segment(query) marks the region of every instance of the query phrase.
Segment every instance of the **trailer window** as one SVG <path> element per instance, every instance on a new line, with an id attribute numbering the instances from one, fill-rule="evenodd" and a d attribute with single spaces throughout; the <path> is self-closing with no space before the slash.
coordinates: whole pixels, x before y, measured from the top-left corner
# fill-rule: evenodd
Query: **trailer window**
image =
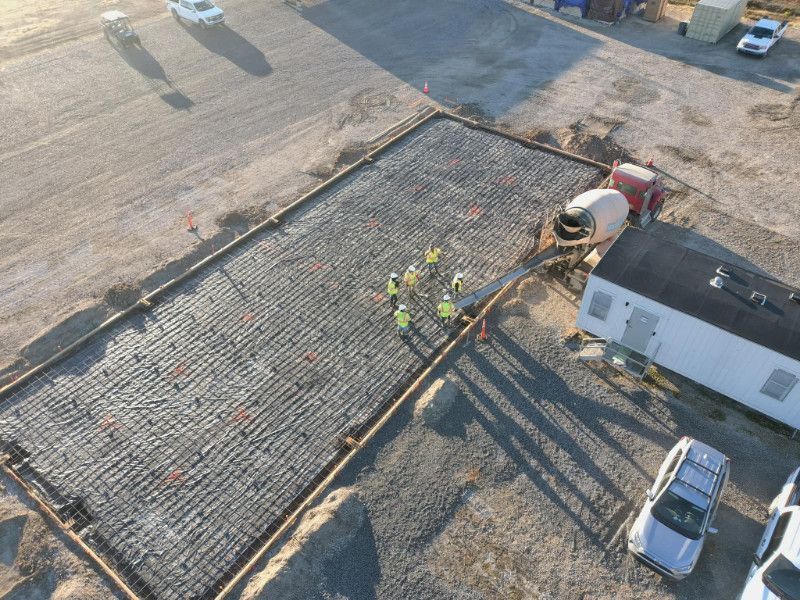
<path id="1" fill-rule="evenodd" d="M 594 291 L 588 312 L 589 315 L 604 321 L 606 320 L 609 311 L 612 303 L 612 296 L 602 291 Z"/>
<path id="2" fill-rule="evenodd" d="M 797 382 L 798 378 L 794 375 L 779 368 L 774 370 L 769 378 L 761 389 L 761 393 L 780 401 L 784 400 Z"/>

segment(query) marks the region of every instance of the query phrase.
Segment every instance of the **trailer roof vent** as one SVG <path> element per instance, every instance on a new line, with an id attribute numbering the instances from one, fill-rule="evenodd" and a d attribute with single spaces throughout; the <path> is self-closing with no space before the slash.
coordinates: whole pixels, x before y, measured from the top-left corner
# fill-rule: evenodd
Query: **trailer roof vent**
<path id="1" fill-rule="evenodd" d="M 719 266 L 716 270 L 716 273 L 719 275 L 727 278 L 731 277 L 732 273 L 730 267 L 723 266 Z"/>
<path id="2" fill-rule="evenodd" d="M 716 276 L 709 281 L 709 285 L 716 288 L 723 288 L 724 286 L 724 281 L 722 277 Z"/>
<path id="3" fill-rule="evenodd" d="M 790 300 L 795 302 L 796 303 L 800 304 L 800 293 L 796 292 L 791 292 L 789 298 Z"/>
<path id="4" fill-rule="evenodd" d="M 751 301 L 762 306 L 766 304 L 767 297 L 766 295 L 758 292 L 753 292 L 751 296 Z"/>

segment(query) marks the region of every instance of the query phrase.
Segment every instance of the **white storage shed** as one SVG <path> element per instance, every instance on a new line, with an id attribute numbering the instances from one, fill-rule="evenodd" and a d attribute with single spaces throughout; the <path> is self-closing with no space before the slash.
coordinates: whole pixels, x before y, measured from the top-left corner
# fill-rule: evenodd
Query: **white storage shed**
<path id="1" fill-rule="evenodd" d="M 792 427 L 800 427 L 800 292 L 780 282 L 632 228 L 627 228 L 614 243 L 589 276 L 577 320 L 577 326 L 609 342 L 619 355 L 646 359 L 670 369 Z"/>
<path id="2" fill-rule="evenodd" d="M 716 43 L 738 24 L 744 14 L 747 4 L 747 0 L 700 0 L 694 10 L 686 31 L 686 36 L 695 39 L 711 43 Z"/>

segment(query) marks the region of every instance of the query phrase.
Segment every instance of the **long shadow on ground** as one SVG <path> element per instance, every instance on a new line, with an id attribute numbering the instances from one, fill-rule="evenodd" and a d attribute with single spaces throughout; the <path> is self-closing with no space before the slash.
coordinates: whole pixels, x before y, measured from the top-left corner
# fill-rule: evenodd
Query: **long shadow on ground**
<path id="1" fill-rule="evenodd" d="M 189 35 L 211 52 L 225 58 L 242 70 L 251 75 L 259 77 L 266 77 L 272 72 L 272 68 L 267 61 L 263 52 L 241 35 L 227 26 L 216 27 L 205 30 L 195 26 L 183 25 Z"/>
<path id="2" fill-rule="evenodd" d="M 589 36 L 533 15 L 504 2 L 492 1 L 445 0 L 438 2 L 414 0 L 398 3 L 377 3 L 370 0 L 329 0 L 302 9 L 301 16 L 398 78 L 421 89 L 425 80 L 429 80 L 431 97 L 443 103 L 477 103 L 491 105 L 495 113 L 502 114 L 573 67 L 580 60 L 591 53 L 601 43 Z"/>
<path id="3" fill-rule="evenodd" d="M 162 66 L 158 61 L 146 48 L 139 46 L 133 46 L 121 47 L 112 43 L 114 48 L 120 56 L 130 67 L 149 80 L 161 81 L 167 85 L 171 91 L 159 94 L 160 98 L 174 109 L 181 110 L 189 109 L 194 103 L 186 95 L 182 93 L 170 79 Z"/>

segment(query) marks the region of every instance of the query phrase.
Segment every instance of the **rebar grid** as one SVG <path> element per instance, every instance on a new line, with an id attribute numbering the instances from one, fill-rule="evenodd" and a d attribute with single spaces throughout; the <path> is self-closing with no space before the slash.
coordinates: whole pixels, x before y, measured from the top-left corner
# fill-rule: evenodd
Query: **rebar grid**
<path id="1" fill-rule="evenodd" d="M 162 296 L 150 310 L 130 317 L 97 337 L 72 357 L 44 371 L 0 405 L 0 436 L 16 470 L 143 599 L 206 598 L 233 575 L 311 486 L 330 470 L 347 434 L 367 422 L 432 355 L 448 336 L 435 317 L 435 307 L 456 269 L 465 273 L 467 288 L 481 286 L 504 272 L 534 243 L 535 218 L 597 183 L 603 175 L 599 169 L 441 118 L 421 127 L 370 164 L 342 180 L 299 211 L 283 226 L 264 232 Z M 423 277 L 419 297 L 400 296 L 411 307 L 415 329 L 408 343 L 398 339 L 384 293 L 388 274 L 414 264 L 424 272 L 423 252 L 432 241 L 444 249 L 441 277 Z"/>

